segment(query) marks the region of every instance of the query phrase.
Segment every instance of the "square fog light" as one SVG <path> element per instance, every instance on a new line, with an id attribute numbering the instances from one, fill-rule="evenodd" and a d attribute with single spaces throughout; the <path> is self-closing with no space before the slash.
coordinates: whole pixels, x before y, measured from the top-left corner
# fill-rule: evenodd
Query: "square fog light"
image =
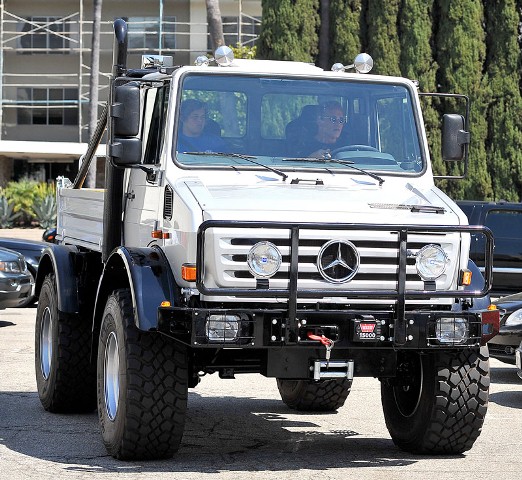
<path id="1" fill-rule="evenodd" d="M 209 342 L 233 342 L 237 339 L 240 328 L 240 315 L 222 314 L 213 314 L 208 316 L 205 326 L 206 337 Z"/>
<path id="2" fill-rule="evenodd" d="M 469 326 L 466 318 L 456 317 L 439 317 L 436 321 L 436 339 L 442 344 L 448 344 L 453 345 L 465 343 L 469 338 Z"/>

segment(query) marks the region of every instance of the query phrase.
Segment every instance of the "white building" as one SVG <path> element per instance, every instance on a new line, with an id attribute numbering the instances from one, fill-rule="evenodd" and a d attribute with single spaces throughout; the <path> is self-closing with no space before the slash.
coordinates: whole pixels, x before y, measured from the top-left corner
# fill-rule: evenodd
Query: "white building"
<path id="1" fill-rule="evenodd" d="M 0 0 L 0 187 L 12 179 L 27 176 L 41 180 L 55 179 L 58 175 L 75 176 L 79 158 L 86 148 L 87 136 L 93 7 L 93 0 Z M 108 91 L 108 76 L 112 66 L 113 20 L 122 16 L 129 22 L 129 68 L 139 68 L 142 53 L 173 55 L 175 64 L 192 63 L 196 56 L 209 52 L 206 0 L 103 0 L 102 9 L 99 103 L 106 102 Z M 226 43 L 230 45 L 244 44 L 253 45 L 259 33 L 262 0 L 219 0 Z"/>

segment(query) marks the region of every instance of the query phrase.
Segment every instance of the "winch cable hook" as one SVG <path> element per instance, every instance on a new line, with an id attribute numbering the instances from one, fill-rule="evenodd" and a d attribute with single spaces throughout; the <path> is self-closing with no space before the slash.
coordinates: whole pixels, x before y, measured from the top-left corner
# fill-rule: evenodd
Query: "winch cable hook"
<path id="1" fill-rule="evenodd" d="M 331 351 L 333 348 L 335 342 L 332 340 L 323 335 L 318 335 L 314 334 L 311 332 L 307 332 L 307 338 L 313 341 L 319 341 L 326 349 L 326 368 L 328 368 L 330 359 Z"/>

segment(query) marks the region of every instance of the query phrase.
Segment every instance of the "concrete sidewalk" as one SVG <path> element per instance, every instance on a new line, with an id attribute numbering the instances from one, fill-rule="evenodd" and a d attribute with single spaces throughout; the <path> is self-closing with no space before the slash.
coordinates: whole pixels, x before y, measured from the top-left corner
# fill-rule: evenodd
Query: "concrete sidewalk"
<path id="1" fill-rule="evenodd" d="M 0 228 L 0 238 L 11 238 L 31 240 L 42 241 L 42 235 L 45 230 L 41 228 L 10 228 L 4 229 Z"/>

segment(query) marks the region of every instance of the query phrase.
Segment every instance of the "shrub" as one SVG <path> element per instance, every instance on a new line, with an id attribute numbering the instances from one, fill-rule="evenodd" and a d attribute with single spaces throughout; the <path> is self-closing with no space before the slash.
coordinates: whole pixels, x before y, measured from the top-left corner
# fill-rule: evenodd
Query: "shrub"
<path id="1" fill-rule="evenodd" d="M 14 207 L 13 206 L 4 195 L 0 195 L 0 228 L 12 228 L 14 221 L 23 213 L 19 212 L 15 213 L 13 211 Z"/>
<path id="2" fill-rule="evenodd" d="M 56 205 L 56 199 L 55 195 L 49 194 L 44 197 L 36 199 L 32 207 L 37 221 L 41 227 L 46 229 L 52 227 L 56 225 L 57 210 Z"/>

